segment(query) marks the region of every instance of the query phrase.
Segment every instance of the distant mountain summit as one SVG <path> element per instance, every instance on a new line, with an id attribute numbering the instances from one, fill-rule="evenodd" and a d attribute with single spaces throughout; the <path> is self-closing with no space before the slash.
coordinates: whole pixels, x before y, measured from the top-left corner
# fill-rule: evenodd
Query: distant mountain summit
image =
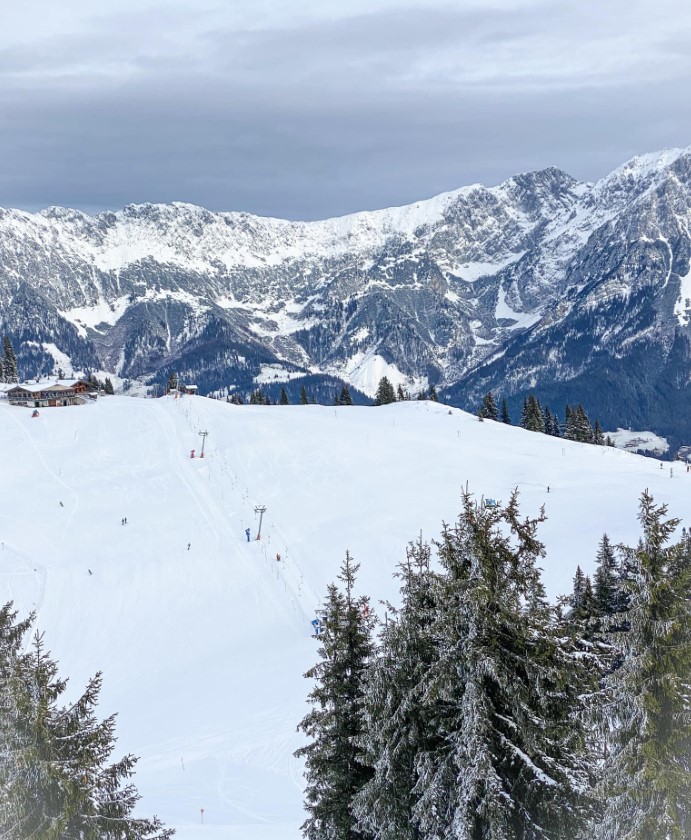
<path id="1" fill-rule="evenodd" d="M 554 168 L 518 175 L 495 187 L 473 185 L 410 205 L 315 222 L 292 222 L 237 213 L 214 213 L 186 203 L 134 205 L 93 216 L 55 206 L 36 214 L 0 209 L 0 324 L 13 339 L 25 376 L 48 373 L 57 362 L 78 369 L 102 369 L 124 377 L 163 382 L 171 369 L 199 384 L 202 391 L 230 387 L 246 390 L 267 379 L 339 378 L 371 394 L 381 374 L 413 390 L 433 382 L 451 402 L 471 407 L 487 389 L 507 397 L 513 410 L 530 390 L 561 413 L 564 402 L 582 402 L 605 423 L 655 429 L 676 441 L 691 437 L 689 388 L 691 320 L 691 148 L 637 156 L 594 184 L 585 184 Z"/>

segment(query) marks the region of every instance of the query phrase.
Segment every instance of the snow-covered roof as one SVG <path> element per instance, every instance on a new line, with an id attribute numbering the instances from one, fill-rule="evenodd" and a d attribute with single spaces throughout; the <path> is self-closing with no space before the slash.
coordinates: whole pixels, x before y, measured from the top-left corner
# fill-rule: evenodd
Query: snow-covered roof
<path id="1" fill-rule="evenodd" d="M 73 388 L 80 380 L 47 380 L 40 382 L 33 382 L 6 384 L 7 390 L 18 388 L 31 393 L 35 393 L 50 390 L 54 391 L 69 390 Z"/>

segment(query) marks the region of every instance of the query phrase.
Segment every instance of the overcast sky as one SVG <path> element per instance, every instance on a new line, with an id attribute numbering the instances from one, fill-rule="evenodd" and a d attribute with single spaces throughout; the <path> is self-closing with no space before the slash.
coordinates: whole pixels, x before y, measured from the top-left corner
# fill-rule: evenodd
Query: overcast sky
<path id="1" fill-rule="evenodd" d="M 494 184 L 517 172 L 555 165 L 584 180 L 593 180 L 636 153 L 691 144 L 691 4 L 683 0 L 456 0 L 183 0 L 161 3 L 149 0 L 25 0 L 4 11 L 0 35 L 0 206 L 35 210 L 55 203 L 93 211 L 147 201 L 189 201 L 216 210 L 237 210 L 296 219 L 311 219 L 406 203 L 473 182 Z"/>

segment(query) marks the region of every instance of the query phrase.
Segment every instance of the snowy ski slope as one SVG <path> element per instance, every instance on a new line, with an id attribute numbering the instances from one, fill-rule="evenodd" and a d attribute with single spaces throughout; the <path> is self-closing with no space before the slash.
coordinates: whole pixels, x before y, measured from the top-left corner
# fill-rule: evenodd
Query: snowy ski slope
<path id="1" fill-rule="evenodd" d="M 95 670 L 105 672 L 100 715 L 118 711 L 118 755 L 129 750 L 141 757 L 135 780 L 142 795 L 141 814 L 157 814 L 185 840 L 220 837 L 241 840 L 297 840 L 302 816 L 301 767 L 291 754 L 301 741 L 294 728 L 306 710 L 307 681 L 301 677 L 316 656 L 309 623 L 347 548 L 361 564 L 359 589 L 376 600 L 396 593 L 391 575 L 411 539 L 438 537 L 442 520 L 454 521 L 459 508 L 459 493 L 466 480 L 475 494 L 506 500 L 513 486 L 520 489 L 523 513 L 534 514 L 543 503 L 549 518 L 540 532 L 548 548 L 544 578 L 550 597 L 569 590 L 576 564 L 591 572 L 597 543 L 605 529 L 615 542 L 637 540 L 637 497 L 646 486 L 678 516 L 691 518 L 691 473 L 620 451 L 566 442 L 494 423 L 433 403 L 407 403 L 375 408 L 304 406 L 235 406 L 198 397 L 150 400 L 110 396 L 88 406 L 44 410 L 33 420 L 30 410 L 0 405 L 0 596 L 14 600 L 23 613 L 35 608 L 48 645 L 76 694 Z M 262 541 L 256 541 L 256 504 L 266 504 Z M 208 431 L 205 460 L 189 458 L 191 448 L 200 450 L 202 429 Z M 250 544 L 243 531 L 252 527 Z"/>

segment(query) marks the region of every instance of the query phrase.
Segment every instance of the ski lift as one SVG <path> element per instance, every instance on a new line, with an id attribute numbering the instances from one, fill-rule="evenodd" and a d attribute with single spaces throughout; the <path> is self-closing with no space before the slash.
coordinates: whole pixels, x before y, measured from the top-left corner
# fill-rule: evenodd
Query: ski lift
<path id="1" fill-rule="evenodd" d="M 493 498 L 483 499 L 483 507 L 488 508 L 497 508 L 500 506 L 498 501 Z"/>

